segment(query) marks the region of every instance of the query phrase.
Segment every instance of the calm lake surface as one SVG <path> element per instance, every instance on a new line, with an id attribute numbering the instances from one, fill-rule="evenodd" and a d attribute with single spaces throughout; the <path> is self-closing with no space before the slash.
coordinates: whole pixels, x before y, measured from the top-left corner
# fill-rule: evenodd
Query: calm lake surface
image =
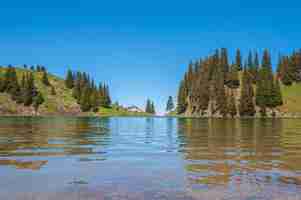
<path id="1" fill-rule="evenodd" d="M 273 199 L 281 200 L 290 199 L 301 199 L 301 120 L 291 119 L 258 120 L 251 119 L 239 120 L 156 118 L 115 117 L 111 118 L 35 118 L 7 117 L 0 119 L 0 200 L 7 200 L 99 200 L 122 199 L 145 200 L 166 199 L 170 200 L 195 199 L 213 200 L 226 199 L 242 200 Z"/>

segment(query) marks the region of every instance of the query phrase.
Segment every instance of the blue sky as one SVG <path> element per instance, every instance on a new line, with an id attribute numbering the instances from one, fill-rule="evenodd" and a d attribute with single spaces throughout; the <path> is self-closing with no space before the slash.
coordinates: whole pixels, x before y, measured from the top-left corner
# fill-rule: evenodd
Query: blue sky
<path id="1" fill-rule="evenodd" d="M 98 81 L 104 81 L 109 83 L 113 99 L 127 105 L 135 104 L 143 108 L 147 97 L 154 100 L 158 111 L 163 112 L 167 99 L 169 95 L 176 96 L 178 84 L 184 73 L 190 60 L 198 58 L 212 52 L 217 48 L 224 47 L 229 48 L 232 57 L 236 47 L 240 47 L 245 56 L 248 49 L 258 49 L 269 48 L 276 59 L 278 52 L 283 54 L 291 52 L 295 48 L 301 48 L 301 2 L 289 0 L 285 1 L 264 1 L 260 0 L 246 1 L 231 0 L 225 1 L 171 1 L 167 0 L 137 1 L 113 1 L 85 0 L 62 1 L 57 0 L 43 1 L 29 0 L 25 1 L 1 1 L 0 16 L 0 64 L 44 64 L 50 72 L 63 76 L 69 67 L 75 70 L 86 71 Z"/>

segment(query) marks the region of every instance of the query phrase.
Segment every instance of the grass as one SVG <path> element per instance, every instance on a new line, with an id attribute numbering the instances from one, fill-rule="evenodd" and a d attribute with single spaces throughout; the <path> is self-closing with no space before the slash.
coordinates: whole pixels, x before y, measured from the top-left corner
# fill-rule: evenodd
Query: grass
<path id="1" fill-rule="evenodd" d="M 125 109 L 120 107 L 118 108 L 115 107 L 109 108 L 100 107 L 98 113 L 97 111 L 96 115 L 103 116 L 150 116 L 152 115 L 144 112 L 131 112 Z"/>
<path id="2" fill-rule="evenodd" d="M 294 84 L 291 86 L 286 86 L 282 85 L 281 87 L 284 104 L 280 109 L 282 112 L 291 113 L 301 113 L 301 83 L 297 83 L 299 84 Z"/>
<path id="3" fill-rule="evenodd" d="M 51 96 L 51 87 L 45 86 L 42 82 L 42 77 L 43 73 L 34 71 L 35 84 L 37 88 L 42 94 L 44 98 L 44 103 L 40 107 L 38 112 L 42 113 L 55 115 L 64 112 L 73 110 L 79 112 L 80 108 L 76 100 L 72 95 L 72 90 L 66 87 L 63 79 L 57 76 L 48 73 L 48 77 L 50 84 L 55 88 L 56 94 Z M 108 108 L 100 107 L 98 113 L 89 112 L 85 113 L 81 113 L 82 115 L 103 116 L 150 116 L 150 114 L 145 113 L 133 112 L 129 112 L 128 110 L 121 107 L 116 107 Z M 0 110 L 2 106 L 2 108 L 11 114 L 17 114 L 19 106 L 13 101 L 11 99 L 9 95 L 5 93 L 0 93 Z M 21 83 L 22 74 L 31 70 L 16 67 L 17 76 Z M 6 68 L 0 66 L 0 78 L 4 75 Z"/>

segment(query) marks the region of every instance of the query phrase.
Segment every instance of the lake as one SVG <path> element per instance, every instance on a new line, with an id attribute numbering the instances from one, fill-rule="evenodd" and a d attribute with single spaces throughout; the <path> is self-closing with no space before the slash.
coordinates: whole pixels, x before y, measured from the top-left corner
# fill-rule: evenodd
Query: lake
<path id="1" fill-rule="evenodd" d="M 150 200 L 158 199 L 179 200 L 185 199 L 224 200 L 264 200 L 270 200 L 301 199 L 301 120 L 295 119 L 247 119 L 233 120 L 211 119 L 157 118 L 145 117 L 80 118 L 46 117 L 37 118 L 31 117 L 2 117 L 0 121 L 0 200 L 11 200 L 115 200 L 124 199 L 139 200 L 143 199 Z"/>

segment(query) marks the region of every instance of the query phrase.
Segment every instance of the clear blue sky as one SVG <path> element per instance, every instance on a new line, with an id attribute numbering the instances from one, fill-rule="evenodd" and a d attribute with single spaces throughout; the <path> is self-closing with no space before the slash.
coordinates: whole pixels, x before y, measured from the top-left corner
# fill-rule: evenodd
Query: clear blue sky
<path id="1" fill-rule="evenodd" d="M 69 1 L 58 0 L 44 1 L 26 0 L 28 1 L 1 1 L 0 16 L 0 64 L 44 64 L 50 72 L 63 76 L 68 68 L 89 72 L 98 81 L 104 81 L 109 83 L 113 99 L 125 105 L 135 104 L 142 107 L 148 97 L 154 100 L 158 111 L 163 112 L 168 95 L 176 96 L 178 84 L 184 73 L 190 60 L 195 59 L 213 52 L 215 48 L 226 47 L 233 50 L 237 47 L 241 48 L 244 55 L 248 49 L 256 49 L 269 48 L 275 57 L 278 53 L 278 49 L 282 53 L 289 53 L 292 49 L 301 47 L 301 2 L 296 0 L 276 1 L 249 0 L 207 1 L 178 1 L 174 0 L 130 1 L 73 0 Z"/>

